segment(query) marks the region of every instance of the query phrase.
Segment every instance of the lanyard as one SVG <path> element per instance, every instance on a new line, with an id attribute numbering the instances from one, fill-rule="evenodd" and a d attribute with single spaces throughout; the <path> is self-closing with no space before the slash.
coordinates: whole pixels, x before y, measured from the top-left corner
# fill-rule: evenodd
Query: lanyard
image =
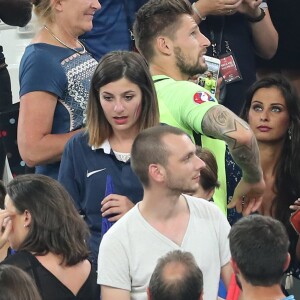
<path id="1" fill-rule="evenodd" d="M 225 16 L 219 16 L 218 19 L 214 18 L 210 21 L 209 26 L 210 30 L 209 30 L 212 48 L 212 56 L 215 57 L 219 58 L 220 55 L 222 51 L 222 46 L 223 36 L 225 24 Z M 225 47 L 226 53 L 231 52 L 231 51 L 228 39 L 223 42 L 225 43 Z"/>

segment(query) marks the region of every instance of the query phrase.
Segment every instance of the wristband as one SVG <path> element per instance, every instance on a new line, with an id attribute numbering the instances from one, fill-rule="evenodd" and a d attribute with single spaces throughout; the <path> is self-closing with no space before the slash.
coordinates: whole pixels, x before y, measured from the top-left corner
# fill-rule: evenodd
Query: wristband
<path id="1" fill-rule="evenodd" d="M 264 9 L 260 8 L 260 15 L 257 17 L 253 17 L 247 16 L 247 20 L 252 23 L 256 23 L 261 21 L 265 16 L 265 12 Z"/>
<path id="2" fill-rule="evenodd" d="M 199 17 L 200 21 L 202 21 L 206 19 L 206 17 L 202 17 L 199 11 L 195 5 L 195 1 L 192 5 L 192 8 L 195 14 Z"/>

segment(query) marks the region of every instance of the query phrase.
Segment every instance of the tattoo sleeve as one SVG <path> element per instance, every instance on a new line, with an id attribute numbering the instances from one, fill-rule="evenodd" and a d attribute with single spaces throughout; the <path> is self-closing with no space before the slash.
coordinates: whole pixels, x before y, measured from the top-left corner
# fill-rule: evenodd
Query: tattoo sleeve
<path id="1" fill-rule="evenodd" d="M 256 139 L 248 124 L 237 116 L 227 108 L 221 105 L 218 105 L 211 108 L 205 115 L 202 122 L 202 130 L 205 135 L 225 141 L 234 160 L 242 170 L 244 180 L 249 183 L 254 183 L 259 181 L 262 176 L 262 172 L 260 164 L 260 160 L 259 151 Z"/>

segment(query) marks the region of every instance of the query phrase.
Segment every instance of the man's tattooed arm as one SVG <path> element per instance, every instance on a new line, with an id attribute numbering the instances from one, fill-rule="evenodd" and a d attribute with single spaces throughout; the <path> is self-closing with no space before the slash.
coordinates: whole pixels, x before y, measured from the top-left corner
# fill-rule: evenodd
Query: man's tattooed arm
<path id="1" fill-rule="evenodd" d="M 211 108 L 205 115 L 202 122 L 202 130 L 204 134 L 224 141 L 228 144 L 229 150 L 232 156 L 235 161 L 243 171 L 243 179 L 249 183 L 254 183 L 260 181 L 262 178 L 262 170 L 260 164 L 260 160 L 259 151 L 256 139 L 248 124 L 237 116 L 227 108 L 221 105 L 218 105 Z"/>

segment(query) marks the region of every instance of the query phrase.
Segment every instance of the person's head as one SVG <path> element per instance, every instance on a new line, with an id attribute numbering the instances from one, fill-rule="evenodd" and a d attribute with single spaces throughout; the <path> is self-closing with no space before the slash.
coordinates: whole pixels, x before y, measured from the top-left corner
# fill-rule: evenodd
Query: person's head
<path id="1" fill-rule="evenodd" d="M 155 90 L 152 79 L 145 61 L 141 55 L 137 53 L 124 51 L 116 51 L 107 54 L 101 59 L 92 78 L 90 92 L 87 111 L 87 128 L 89 135 L 89 143 L 94 146 L 100 146 L 104 140 L 112 136 L 116 130 L 127 131 L 137 133 L 144 129 L 158 124 L 159 120 L 158 104 Z"/>
<path id="2" fill-rule="evenodd" d="M 285 228 L 281 222 L 270 217 L 258 215 L 250 215 L 241 219 L 233 225 L 229 234 L 230 251 L 232 256 L 232 263 L 234 271 L 238 279 L 240 275 L 249 284 L 253 286 L 259 286 L 268 287 L 279 284 L 286 268 L 288 267 L 290 258 L 288 253 L 289 245 L 289 239 Z"/>
<path id="3" fill-rule="evenodd" d="M 300 101 L 295 89 L 284 75 L 276 74 L 261 79 L 255 82 L 250 88 L 246 96 L 246 100 L 241 117 L 248 122 L 256 137 L 259 144 L 268 145 L 276 150 L 280 151 L 274 172 L 275 177 L 273 191 L 277 191 L 272 203 L 272 211 L 274 211 L 274 216 L 285 224 L 289 231 L 294 232 L 289 223 L 290 211 L 289 207 L 298 197 L 300 190 L 300 178 L 294 175 L 299 172 L 300 158 L 299 148 L 300 144 Z"/>
<path id="4" fill-rule="evenodd" d="M 256 137 L 259 142 L 275 143 L 281 141 L 287 144 L 287 145 L 292 143 L 298 146 L 300 141 L 300 101 L 295 90 L 290 82 L 284 76 L 277 74 L 260 79 L 249 88 L 246 98 L 241 117 L 248 122 Z"/>
<path id="5" fill-rule="evenodd" d="M 206 75 L 208 78 L 212 78 L 213 75 L 211 71 L 207 71 L 206 74 Z"/>
<path id="6" fill-rule="evenodd" d="M 198 26 L 193 18 L 193 11 L 190 3 L 186 0 L 150 0 L 140 8 L 137 13 L 133 28 L 136 45 L 139 50 L 149 63 L 151 64 L 156 57 L 167 59 L 171 59 L 181 72 L 181 73 L 190 77 L 197 74 L 206 72 L 207 66 L 203 57 L 206 52 L 206 49 L 210 44 L 209 40 L 200 32 Z"/>
<path id="7" fill-rule="evenodd" d="M 209 200 L 211 199 L 215 189 L 220 187 L 220 184 L 218 180 L 218 169 L 217 162 L 215 158 L 215 157 L 210 150 L 196 146 L 196 155 L 205 163 L 205 167 L 201 168 L 200 185 L 198 191 L 193 195 L 195 196 Z"/>
<path id="8" fill-rule="evenodd" d="M 64 23 L 64 29 L 72 33 L 74 33 L 78 36 L 86 32 L 91 30 L 93 26 L 92 22 L 95 11 L 101 8 L 98 0 L 33 0 L 34 8 L 35 13 L 40 23 L 49 25 L 55 23 L 59 20 L 62 20 Z"/>
<path id="9" fill-rule="evenodd" d="M 175 250 L 166 254 L 166 255 L 159 259 L 150 280 L 149 287 L 147 291 L 149 300 L 170 300 L 174 299 L 181 300 L 201 300 L 203 292 L 203 275 L 194 258 L 190 252 L 183 252 L 179 250 Z"/>
<path id="10" fill-rule="evenodd" d="M 4 201 L 6 193 L 6 190 L 3 182 L 0 179 L 0 209 L 3 209 L 4 207 Z"/>
<path id="11" fill-rule="evenodd" d="M 166 125 L 160 125 L 142 131 L 136 138 L 133 144 L 131 154 L 131 165 L 134 171 L 137 175 L 145 188 L 149 188 L 151 183 L 162 184 L 167 188 L 177 193 L 193 193 L 198 189 L 199 185 L 200 170 L 204 167 L 203 161 L 196 156 L 196 147 L 188 135 L 180 129 Z"/>
<path id="12" fill-rule="evenodd" d="M 11 247 L 16 250 L 24 250 L 35 253 L 39 255 L 44 255 L 50 252 L 62 256 L 62 263 L 69 265 L 74 265 L 88 257 L 88 249 L 86 243 L 89 237 L 88 229 L 86 224 L 82 219 L 76 210 L 70 196 L 60 183 L 53 179 L 44 175 L 32 174 L 16 176 L 7 186 L 7 194 L 5 198 L 5 209 L 11 213 L 12 228 L 8 238 Z"/>
<path id="13" fill-rule="evenodd" d="M 40 296 L 37 288 L 33 280 L 26 272 L 15 266 L 2 264 L 0 266 L 0 300 L 41 300 L 41 296 Z"/>

